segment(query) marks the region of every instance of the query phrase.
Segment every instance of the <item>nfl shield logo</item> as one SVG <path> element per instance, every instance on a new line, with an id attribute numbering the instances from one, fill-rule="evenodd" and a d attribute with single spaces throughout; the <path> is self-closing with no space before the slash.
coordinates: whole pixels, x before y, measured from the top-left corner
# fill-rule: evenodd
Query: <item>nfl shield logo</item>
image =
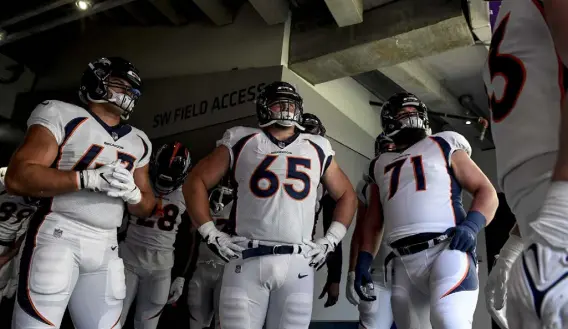
<path id="1" fill-rule="evenodd" d="M 60 229 L 56 229 L 58 228 L 54 229 L 53 236 L 57 238 L 61 238 L 61 237 L 63 233 L 64 232 Z"/>
<path id="2" fill-rule="evenodd" d="M 241 273 L 241 266 L 239 265 L 237 265 L 235 269 L 235 273 Z"/>
<path id="3" fill-rule="evenodd" d="M 281 148 L 283 148 L 287 145 L 283 142 L 279 142 L 278 146 Z"/>
<path id="4" fill-rule="evenodd" d="M 111 134 L 114 141 L 116 141 L 118 138 L 118 134 L 116 132 L 112 132 L 112 134 Z"/>

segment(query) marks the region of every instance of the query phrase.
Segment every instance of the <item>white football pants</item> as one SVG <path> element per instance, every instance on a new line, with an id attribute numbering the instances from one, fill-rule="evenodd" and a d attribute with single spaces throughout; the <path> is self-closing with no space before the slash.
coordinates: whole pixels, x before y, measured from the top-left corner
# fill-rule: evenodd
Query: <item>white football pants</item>
<path id="1" fill-rule="evenodd" d="M 391 329 L 393 325 L 393 318 L 391 304 L 391 289 L 382 286 L 385 284 L 375 282 L 374 285 L 377 299 L 372 302 L 361 301 L 358 307 L 359 313 L 359 329 Z"/>
<path id="2" fill-rule="evenodd" d="M 393 258 L 392 289 L 392 310 L 397 329 L 423 329 L 427 328 L 440 329 L 471 329 L 474 313 L 476 308 L 479 288 L 477 265 L 469 254 L 460 251 L 448 249 L 449 242 L 445 242 L 431 248 L 415 254 Z"/>
<path id="3" fill-rule="evenodd" d="M 210 326 L 214 315 L 216 323 L 214 327 L 218 329 L 219 317 L 218 311 L 219 309 L 219 298 L 221 289 L 222 277 L 224 266 L 213 261 L 208 262 L 198 262 L 197 267 L 188 285 L 188 300 L 190 323 L 190 329 L 202 329 Z"/>
<path id="4" fill-rule="evenodd" d="M 121 317 L 121 322 L 123 325 L 127 318 L 129 310 L 135 298 L 137 300 L 134 319 L 134 329 L 153 329 L 157 328 L 160 317 L 168 299 L 171 282 L 171 269 L 163 270 L 164 269 L 157 270 L 147 269 L 140 267 L 133 267 L 127 263 L 125 264 L 126 286 L 126 296 L 124 302 L 124 306 Z"/>
<path id="5" fill-rule="evenodd" d="M 76 329 L 121 329 L 119 320 L 125 293 L 123 261 L 118 257 L 118 248 L 116 230 L 103 230 L 94 228 L 75 221 L 61 219 L 57 220 L 48 218 L 44 221 L 45 213 L 36 214 L 32 219 L 24 245 L 22 254 L 16 304 L 14 310 L 12 329 L 21 329 L 59 328 L 67 306 Z"/>
<path id="6" fill-rule="evenodd" d="M 291 255 L 270 255 L 245 259 L 237 259 L 226 264 L 223 275 L 219 309 L 220 317 L 220 323 L 223 329 L 262 329 L 266 321 L 265 329 L 308 329 L 311 319 L 314 282 L 314 269 L 308 265 L 310 260 L 299 254 Z"/>

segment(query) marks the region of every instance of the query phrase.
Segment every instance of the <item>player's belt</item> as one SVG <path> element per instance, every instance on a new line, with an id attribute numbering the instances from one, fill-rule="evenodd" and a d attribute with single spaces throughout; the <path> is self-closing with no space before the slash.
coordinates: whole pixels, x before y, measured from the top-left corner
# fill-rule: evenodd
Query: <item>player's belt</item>
<path id="1" fill-rule="evenodd" d="M 280 255 L 301 253 L 302 251 L 301 247 L 297 245 L 276 245 L 272 246 L 259 244 L 254 246 L 251 240 L 249 243 L 249 249 L 242 250 L 242 258 L 245 259 L 253 257 L 257 257 L 269 255 Z"/>
<path id="2" fill-rule="evenodd" d="M 450 238 L 447 234 L 443 234 L 439 236 L 426 241 L 406 246 L 399 247 L 397 248 L 393 248 L 393 252 L 391 252 L 397 256 L 411 255 L 433 247 L 449 239 Z"/>

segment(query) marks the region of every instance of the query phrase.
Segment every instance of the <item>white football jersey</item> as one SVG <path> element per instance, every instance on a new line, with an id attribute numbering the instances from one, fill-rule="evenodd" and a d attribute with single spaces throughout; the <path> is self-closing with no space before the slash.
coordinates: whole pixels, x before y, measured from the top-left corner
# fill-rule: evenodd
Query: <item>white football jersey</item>
<path id="1" fill-rule="evenodd" d="M 218 145 L 224 145 L 229 149 L 231 157 L 230 171 L 237 184 L 237 197 L 234 203 L 237 234 L 251 239 L 292 244 L 301 244 L 304 239 L 310 239 L 314 223 L 318 184 L 323 174 L 331 162 L 334 153 L 328 140 L 320 136 L 301 133 L 293 136 L 286 142 L 277 140 L 260 129 L 240 127 L 235 127 L 226 131 L 222 140 L 218 141 Z"/>
<path id="2" fill-rule="evenodd" d="M 151 144 L 145 133 L 127 124 L 110 127 L 96 116 L 86 109 L 60 101 L 50 100 L 42 103 L 36 107 L 28 120 L 28 127 L 34 125 L 40 125 L 50 130 L 59 145 L 59 153 L 52 167 L 62 170 L 71 170 L 78 171 L 88 169 L 93 169 L 99 166 L 109 164 L 117 160 L 121 160 L 128 170 L 132 171 L 148 164 L 151 154 Z M 51 198 L 50 212 L 47 218 L 62 218 L 77 221 L 102 229 L 112 229 L 121 225 L 125 205 L 123 200 L 119 198 L 112 198 L 103 193 L 81 190 L 76 192 L 61 195 Z"/>
<path id="3" fill-rule="evenodd" d="M 224 232 L 228 223 L 230 220 L 230 216 L 233 205 L 233 201 L 232 201 L 226 205 L 221 212 L 217 214 L 211 213 L 212 218 L 218 230 Z M 207 247 L 205 243 L 202 243 L 199 247 L 198 262 L 208 262 L 212 261 L 218 264 L 224 265 L 225 263 L 223 260 Z M 195 236 L 198 238 L 201 236 L 197 233 Z"/>
<path id="4" fill-rule="evenodd" d="M 374 259 L 371 267 L 372 269 L 371 274 L 372 272 L 373 281 L 380 284 L 383 284 L 385 280 L 384 265 L 385 260 L 388 255 L 392 250 L 388 245 L 386 239 L 382 239 L 381 245 L 377 254 Z M 366 175 L 358 184 L 356 188 L 357 195 L 359 200 L 366 206 L 368 206 L 371 185 L 370 178 Z"/>
<path id="5" fill-rule="evenodd" d="M 464 220 L 466 215 L 461 201 L 462 191 L 461 186 L 455 179 L 451 165 L 451 156 L 457 150 L 464 150 L 471 156 L 471 148 L 467 140 L 460 134 L 450 131 L 446 131 L 428 137 L 418 142 L 400 153 L 396 152 L 388 152 L 382 154 L 371 162 L 369 176 L 378 184 L 384 220 L 384 233 L 383 238 L 389 245 L 399 239 L 421 233 L 442 233 Z"/>
<path id="6" fill-rule="evenodd" d="M 557 56 L 552 38 L 542 13 L 542 6 L 538 0 L 502 0 L 488 58 L 483 71 L 483 76 L 489 97 L 492 120 L 491 128 L 496 148 L 497 167 L 499 183 L 503 186 L 503 178 L 511 171 L 527 161 L 540 155 L 558 151 L 558 143 L 561 103 L 565 92 L 565 68 Z"/>
<path id="7" fill-rule="evenodd" d="M 135 216 L 130 216 L 130 222 L 128 226 L 125 243 L 142 247 L 152 250 L 167 251 L 173 251 L 179 225 L 184 217 L 189 218 L 184 215 L 186 211 L 186 206 L 181 187 L 166 195 L 155 194 L 157 203 L 156 209 L 153 215 L 148 218 L 139 218 Z"/>
<path id="8" fill-rule="evenodd" d="M 29 220 L 37 210 L 38 201 L 33 199 L 11 195 L 4 190 L 0 192 L 0 244 L 4 245 L 12 243 L 15 241 L 21 236 L 26 233 L 29 222 Z"/>

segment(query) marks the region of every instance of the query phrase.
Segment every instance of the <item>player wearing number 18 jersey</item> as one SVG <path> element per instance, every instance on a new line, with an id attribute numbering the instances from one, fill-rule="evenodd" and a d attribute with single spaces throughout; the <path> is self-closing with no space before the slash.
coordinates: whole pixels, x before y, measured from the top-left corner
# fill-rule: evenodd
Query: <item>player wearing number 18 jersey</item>
<path id="1" fill-rule="evenodd" d="M 507 318 L 509 328 L 563 328 L 567 326 L 565 318 L 568 307 L 567 301 L 566 258 L 568 226 L 568 188 L 566 170 L 567 133 L 566 91 L 567 29 L 568 14 L 565 1 L 543 0 L 503 0 L 501 4 L 483 76 L 488 94 L 492 116 L 492 131 L 496 148 L 498 178 L 517 221 L 524 245 L 528 247 L 513 264 L 507 289 L 499 288 L 501 294 L 507 296 Z M 509 257 L 507 261 L 512 262 L 519 253 L 520 242 L 513 242 L 519 238 L 511 237 L 499 258 Z M 501 267 L 502 280 L 507 279 L 507 268 Z M 489 292 L 495 291 L 495 287 L 487 287 Z"/>
<path id="2" fill-rule="evenodd" d="M 58 328 L 68 305 L 74 325 L 79 328 L 120 328 L 119 320 L 125 291 L 123 261 L 118 257 L 117 242 L 117 229 L 121 224 L 125 208 L 141 217 L 149 214 L 154 206 L 155 200 L 148 179 L 148 163 L 151 152 L 151 144 L 143 132 L 120 121 L 128 118 L 140 93 L 141 81 L 134 66 L 122 58 L 102 58 L 89 64 L 81 80 L 80 94 L 88 108 L 57 101 L 47 101 L 37 106 L 28 120 L 28 130 L 23 144 L 15 153 L 8 168 L 5 181 L 9 194 L 44 197 L 45 202 L 31 220 L 22 253 L 17 298 L 12 325 L 14 329 L 27 328 Z"/>
<path id="3" fill-rule="evenodd" d="M 303 133 L 302 120 L 302 98 L 293 86 L 284 82 L 274 82 L 263 89 L 256 102 L 260 129 L 237 127 L 227 130 L 216 149 L 196 166 L 184 188 L 184 194 L 192 218 L 208 245 L 229 262 L 224 269 L 219 309 L 221 326 L 225 329 L 261 329 L 265 323 L 267 329 L 285 328 L 294 329 L 306 329 L 310 326 L 313 292 L 313 269 L 322 266 L 326 257 L 343 237 L 355 213 L 356 197 L 351 184 L 333 159 L 334 153 L 328 140 L 320 136 Z M 232 211 L 237 237 L 231 237 L 216 228 L 209 212 L 208 190 L 214 187 L 228 171 L 237 191 Z M 337 202 L 334 219 L 323 238 L 311 242 L 318 186 L 321 181 Z M 242 252 L 242 259 L 237 259 Z"/>
<path id="4" fill-rule="evenodd" d="M 181 296 L 185 280 L 184 278 L 187 267 L 190 246 L 183 244 L 178 248 L 174 248 L 179 226 L 182 222 L 186 225 L 190 224 L 182 194 L 181 187 L 190 169 L 191 161 L 189 150 L 179 142 L 175 142 L 164 145 L 158 149 L 150 164 L 150 171 L 151 181 L 157 200 L 157 205 L 152 215 L 147 218 L 131 216 L 128 226 L 125 241 L 119 245 L 119 253 L 125 264 L 126 286 L 126 296 L 120 322 L 124 325 L 132 302 L 136 298 L 136 310 L 134 318 L 134 329 L 156 329 L 161 314 L 166 303 L 174 303 Z M 174 260 L 174 249 L 178 251 Z M 171 284 L 171 276 L 176 277 Z M 189 232 L 189 227 L 184 228 Z"/>
<path id="5" fill-rule="evenodd" d="M 429 136 L 429 127 L 426 106 L 415 95 L 403 93 L 392 96 L 383 106 L 381 113 L 383 130 L 395 143 L 396 151 L 382 153 L 371 162 L 369 175 L 374 183 L 371 188 L 356 267 L 355 288 L 361 299 L 367 301 L 375 299 L 361 287 L 373 281 L 369 269 L 384 221 L 384 238 L 393 251 L 392 274 L 389 280 L 392 284 L 392 310 L 397 329 L 408 329 L 422 327 L 425 314 L 430 308 L 430 321 L 434 329 L 471 329 L 478 296 L 477 262 L 475 253 L 477 233 L 493 218 L 498 202 L 495 190 L 488 179 L 470 158 L 471 148 L 466 139 L 458 133 L 447 131 Z M 475 196 L 470 210 L 466 215 L 461 202 L 462 187 Z"/>

